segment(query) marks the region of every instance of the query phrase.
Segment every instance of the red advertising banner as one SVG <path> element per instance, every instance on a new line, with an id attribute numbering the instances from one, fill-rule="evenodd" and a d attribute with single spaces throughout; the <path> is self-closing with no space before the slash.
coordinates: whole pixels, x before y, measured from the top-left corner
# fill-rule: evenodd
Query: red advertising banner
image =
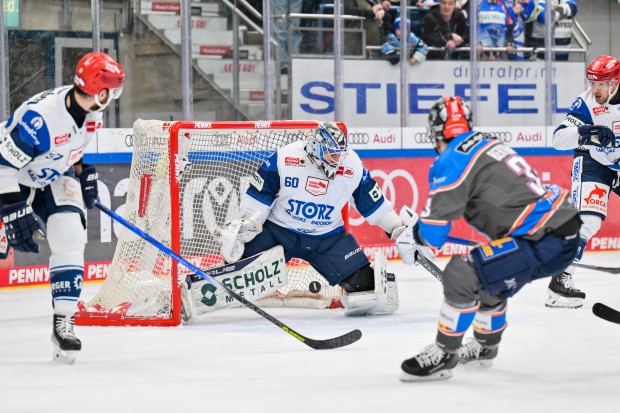
<path id="1" fill-rule="evenodd" d="M 365 158 L 364 163 L 381 187 L 384 194 L 398 212 L 403 205 L 408 205 L 419 213 L 424 205 L 428 192 L 428 172 L 434 158 Z M 49 284 L 49 269 L 43 263 L 47 258 L 42 256 L 38 262 L 29 265 L 19 264 L 14 267 L 12 255 L 9 259 L 0 262 L 0 289 L 44 285 Z M 383 250 L 389 259 L 400 258 L 394 244 L 381 229 L 367 224 L 357 211 L 351 208 L 349 220 L 351 231 L 368 256 L 372 257 L 377 249 Z M 93 260 L 85 265 L 84 282 L 102 281 L 105 277 L 112 257 L 113 242 L 102 242 L 102 235 L 109 232 L 101 230 L 106 226 L 100 225 L 99 232 L 89 235 L 87 260 Z M 526 156 L 527 161 L 536 169 L 544 183 L 555 183 L 570 189 L 570 172 L 572 161 L 572 154 L 562 156 Z M 609 250 L 620 249 L 620 214 L 610 213 L 597 234 L 590 241 L 587 247 L 591 250 Z M 483 241 L 483 237 L 467 225 L 463 220 L 453 223 L 452 236 Z M 470 248 L 466 246 L 448 243 L 435 253 L 439 256 L 448 256 L 467 253 Z M 618 196 L 612 195 L 609 201 L 608 211 L 618 211 L 620 207 Z M 88 221 L 97 229 L 97 220 L 92 218 Z M 119 175 L 119 179 L 126 176 L 124 172 Z M 93 251 L 105 253 L 97 255 Z M 582 194 L 586 198 L 590 194 Z"/>

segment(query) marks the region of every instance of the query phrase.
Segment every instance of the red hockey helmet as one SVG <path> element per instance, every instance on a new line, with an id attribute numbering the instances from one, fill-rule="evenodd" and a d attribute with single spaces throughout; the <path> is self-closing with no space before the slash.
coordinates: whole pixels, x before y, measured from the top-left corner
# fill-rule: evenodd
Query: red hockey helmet
<path id="1" fill-rule="evenodd" d="M 453 97 L 447 97 L 439 99 L 431 108 L 429 112 L 428 124 L 430 137 L 434 140 L 445 140 L 453 138 L 472 129 L 472 112 L 470 106 L 460 97 L 457 96 Z M 433 141 L 434 145 L 437 142 Z"/>
<path id="2" fill-rule="evenodd" d="M 125 76 L 123 68 L 113 59 L 105 53 L 97 52 L 91 52 L 82 57 L 77 65 L 74 80 L 74 85 L 81 90 L 91 96 L 97 96 L 99 92 L 108 88 L 111 99 L 117 99 L 121 95 Z"/>
<path id="3" fill-rule="evenodd" d="M 586 78 L 590 81 L 605 81 L 620 79 L 620 61 L 616 58 L 611 56 L 603 55 L 596 58 L 588 67 L 586 71 Z"/>

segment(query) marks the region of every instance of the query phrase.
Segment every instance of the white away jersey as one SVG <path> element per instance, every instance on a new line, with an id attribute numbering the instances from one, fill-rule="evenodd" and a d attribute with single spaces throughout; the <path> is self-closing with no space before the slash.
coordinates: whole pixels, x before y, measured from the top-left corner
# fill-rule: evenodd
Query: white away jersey
<path id="1" fill-rule="evenodd" d="M 67 109 L 65 102 L 68 93 L 73 86 L 64 86 L 37 94 L 19 106 L 6 122 L 0 123 L 0 193 L 19 192 L 18 183 L 30 187 L 43 187 L 48 185 L 64 173 L 74 164 L 82 158 L 84 148 L 94 135 L 97 129 L 101 127 L 103 114 L 99 112 L 87 113 L 83 126 L 79 127 Z"/>
<path id="2" fill-rule="evenodd" d="M 579 139 L 578 127 L 585 124 L 598 125 L 603 125 L 609 127 L 614 133 L 616 137 L 620 136 L 620 103 L 616 104 L 598 104 L 595 99 L 590 89 L 588 89 L 579 96 L 572 105 L 565 119 L 555 131 L 553 137 L 553 146 L 557 149 L 565 150 L 578 147 L 589 152 L 592 158 L 603 165 L 615 170 L 620 170 L 620 148 L 604 148 L 593 145 L 578 145 L 578 137 Z"/>
<path id="3" fill-rule="evenodd" d="M 282 147 L 268 158 L 250 180 L 251 184 L 241 202 L 241 210 L 245 212 L 260 210 L 265 218 L 280 226 L 299 233 L 316 236 L 323 236 L 343 231 L 342 208 L 351 199 L 355 207 L 370 224 L 374 224 L 388 211 L 392 209 L 390 202 L 385 199 L 379 187 L 354 151 L 350 150 L 332 181 L 328 180 L 320 169 L 311 159 L 305 150 L 306 141 L 298 141 Z"/>

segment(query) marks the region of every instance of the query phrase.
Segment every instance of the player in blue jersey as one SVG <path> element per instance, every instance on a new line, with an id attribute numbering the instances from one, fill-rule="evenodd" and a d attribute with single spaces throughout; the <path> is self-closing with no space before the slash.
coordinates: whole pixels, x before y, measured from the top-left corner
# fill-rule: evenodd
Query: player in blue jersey
<path id="1" fill-rule="evenodd" d="M 370 224 L 377 225 L 394 238 L 406 228 L 356 153 L 349 147 L 345 132 L 332 122 L 323 122 L 307 138 L 284 146 L 271 155 L 253 176 L 249 187 L 241 201 L 239 218 L 231 222 L 222 234 L 222 256 L 229 262 L 235 262 L 243 256 L 251 256 L 282 244 L 287 262 L 292 257 L 305 260 L 332 285 L 339 285 L 346 291 L 342 300 L 348 316 L 391 314 L 398 308 L 397 281 L 376 263 L 372 269 L 365 254 L 351 234 L 346 233 L 341 213 L 342 208 L 351 200 L 353 205 Z"/>
<path id="2" fill-rule="evenodd" d="M 489 364 L 498 353 L 498 348 L 506 323 L 507 299 L 533 280 L 554 275 L 568 266 L 577 252 L 580 223 L 577 210 L 573 207 L 568 191 L 555 185 L 543 185 L 536 172 L 512 149 L 498 140 L 471 130 L 471 110 L 459 96 L 440 99 L 431 109 L 429 116 L 429 134 L 439 155 L 432 165 L 429 174 L 429 197 L 419 219 L 415 214 L 409 226 L 397 239 L 397 246 L 405 263 L 415 262 L 417 249 L 424 244 L 439 248 L 447 241 L 452 221 L 462 218 L 493 241 L 473 249 L 469 255 L 453 257 L 445 268 L 443 279 L 444 299 L 440 312 L 436 341 L 402 364 L 402 381 L 438 380 L 451 377 L 451 370 L 460 362 L 467 364 Z M 463 336 L 472 324 L 474 328 L 473 338 L 462 344 Z"/>
<path id="3" fill-rule="evenodd" d="M 37 94 L 26 101 L 13 112 L 7 121 L 0 124 L 0 214 L 8 243 L 0 247 L 0 258 L 6 258 L 10 247 L 19 252 L 38 253 L 39 249 L 35 235 L 47 238 L 51 251 L 49 262 L 52 299 L 54 312 L 52 341 L 54 348 L 54 359 L 74 363 L 76 352 L 81 349 L 81 341 L 75 336 L 73 317 L 83 282 L 86 216 L 84 208 L 93 208 L 97 193 L 97 172 L 94 166 L 83 164 L 82 159 L 84 148 L 102 125 L 103 112 L 113 100 L 120 97 L 124 81 L 124 69 L 105 53 L 87 53 L 77 64 L 73 85 L 60 87 Z"/>
<path id="4" fill-rule="evenodd" d="M 578 96 L 572 105 L 565 119 L 553 133 L 553 147 L 563 150 L 574 149 L 574 158 L 572 168 L 572 199 L 579 212 L 583 224 L 580 231 L 580 246 L 575 262 L 581 259 L 588 240 L 596 234 L 607 214 L 607 208 L 610 192 L 614 192 L 619 195 L 620 150 L 616 137 L 620 132 L 620 95 L 618 91 L 620 84 L 620 61 L 614 57 L 602 55 L 595 59 L 586 69 L 586 78 L 589 83 L 588 89 Z M 575 308 L 582 307 L 586 294 L 575 288 L 572 277 L 577 267 L 571 265 L 550 281 L 546 307 Z"/>

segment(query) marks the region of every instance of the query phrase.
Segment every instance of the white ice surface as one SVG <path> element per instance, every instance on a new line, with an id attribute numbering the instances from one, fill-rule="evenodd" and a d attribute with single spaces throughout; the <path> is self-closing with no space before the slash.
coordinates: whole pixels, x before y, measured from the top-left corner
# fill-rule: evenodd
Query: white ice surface
<path id="1" fill-rule="evenodd" d="M 0 292 L 0 413 L 45 412 L 85 413 L 168 412 L 293 412 L 452 413 L 471 412 L 523 413 L 620 412 L 620 326 L 595 318 L 590 309 L 598 301 L 620 309 L 620 276 L 579 269 L 576 286 L 587 292 L 586 306 L 579 310 L 545 309 L 547 278 L 527 286 L 509 302 L 508 327 L 493 368 L 485 370 L 455 369 L 453 379 L 444 382 L 400 383 L 400 363 L 434 340 L 438 310 L 442 297 L 440 284 L 421 268 L 404 266 L 399 260 L 388 265 L 398 276 L 401 306 L 396 315 L 378 318 L 345 318 L 340 310 L 268 309 L 270 313 L 300 333 L 315 338 L 329 338 L 359 327 L 363 333 L 361 341 L 343 349 L 314 351 L 246 308 L 222 310 L 193 325 L 174 328 L 128 328 L 76 327 L 84 346 L 74 366 L 52 362 L 50 293 L 48 287 Z M 583 262 L 619 267 L 620 253 L 588 253 Z M 86 285 L 83 297 L 90 298 L 99 285 Z"/>

